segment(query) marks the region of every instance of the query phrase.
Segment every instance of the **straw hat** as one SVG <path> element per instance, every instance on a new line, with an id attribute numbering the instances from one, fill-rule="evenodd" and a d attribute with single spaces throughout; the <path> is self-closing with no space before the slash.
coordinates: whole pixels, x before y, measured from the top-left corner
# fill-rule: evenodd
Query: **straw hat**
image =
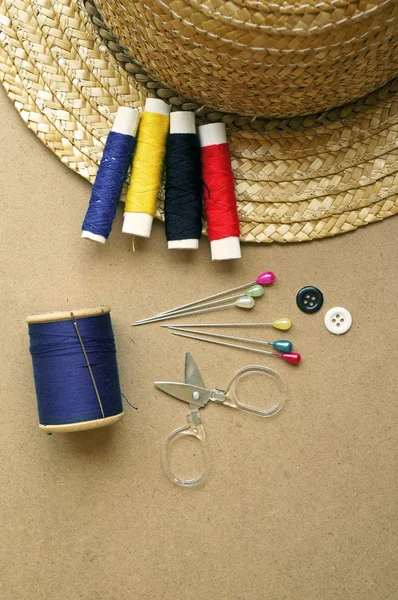
<path id="1" fill-rule="evenodd" d="M 174 108 L 197 111 L 198 122 L 222 120 L 227 124 L 237 190 L 242 236 L 245 241 L 284 242 L 309 240 L 335 235 L 398 213 L 398 78 L 398 0 L 245 0 L 96 0 L 24 0 L 1 0 L 0 5 L 0 79 L 26 124 L 66 165 L 93 182 L 107 135 L 119 105 L 142 107 L 149 94 L 167 100 Z"/>

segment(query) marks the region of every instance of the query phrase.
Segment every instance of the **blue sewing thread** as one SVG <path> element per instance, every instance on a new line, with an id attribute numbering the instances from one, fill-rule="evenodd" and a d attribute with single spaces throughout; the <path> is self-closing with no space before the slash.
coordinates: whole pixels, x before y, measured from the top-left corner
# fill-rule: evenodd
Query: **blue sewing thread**
<path id="1" fill-rule="evenodd" d="M 32 358 L 40 425 L 63 425 L 103 419 L 123 412 L 116 357 L 116 352 L 110 313 L 75 319 L 90 364 L 99 395 L 104 414 L 103 415 L 83 351 L 72 319 L 41 323 L 29 323 L 30 347 Z"/>
<path id="2" fill-rule="evenodd" d="M 200 146 L 199 139 L 196 133 L 180 133 L 173 131 L 168 136 L 166 159 L 165 212 L 165 229 L 169 248 L 180 249 L 196 249 L 201 236 L 202 226 L 202 192 L 201 169 Z M 171 126 L 177 129 L 180 124 L 179 117 L 180 113 L 171 113 Z M 192 122 L 187 126 L 195 132 L 194 116 L 192 112 Z M 181 116 L 186 121 L 190 113 Z M 182 129 L 186 123 L 182 123 Z"/>
<path id="3" fill-rule="evenodd" d="M 111 231 L 122 189 L 132 158 L 136 142 L 135 134 L 138 123 L 138 111 L 125 107 L 120 107 L 118 111 L 112 131 L 109 133 L 92 191 L 87 212 L 82 225 L 82 237 L 91 239 L 104 244 Z"/>
<path id="4" fill-rule="evenodd" d="M 81 228 L 85 232 L 89 232 L 107 239 L 111 231 L 122 189 L 134 149 L 136 138 L 132 136 L 111 131 L 108 136 L 103 155 L 93 187 L 87 212 Z"/>

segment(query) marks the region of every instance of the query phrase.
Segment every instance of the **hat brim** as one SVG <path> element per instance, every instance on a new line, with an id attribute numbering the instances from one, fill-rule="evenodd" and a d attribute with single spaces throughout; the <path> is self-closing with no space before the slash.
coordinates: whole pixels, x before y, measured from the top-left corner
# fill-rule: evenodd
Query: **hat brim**
<path id="1" fill-rule="evenodd" d="M 55 0 L 45 8 L 30 0 L 22 0 L 11 5 L 3 2 L 0 6 L 0 81 L 27 125 L 68 167 L 90 181 L 94 180 L 107 135 L 119 105 L 142 107 L 147 96 L 158 95 L 180 109 L 198 109 L 199 118 L 210 120 L 222 119 L 227 123 L 236 185 L 242 240 L 253 242 L 298 242 L 333 236 L 388 217 L 398 213 L 398 112 L 397 81 L 390 82 L 369 97 L 322 115 L 270 121 L 252 120 L 196 106 L 186 100 L 174 97 L 171 92 L 155 82 L 117 45 L 99 18 L 92 4 L 75 1 L 67 4 Z M 163 219 L 162 198 L 156 217 Z"/>

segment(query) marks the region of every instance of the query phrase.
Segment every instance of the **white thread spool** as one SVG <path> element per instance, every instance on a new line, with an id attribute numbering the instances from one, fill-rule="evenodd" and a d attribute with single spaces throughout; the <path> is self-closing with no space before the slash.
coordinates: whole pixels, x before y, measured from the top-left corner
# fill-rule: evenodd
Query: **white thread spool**
<path id="1" fill-rule="evenodd" d="M 152 216 L 146 213 L 132 212 L 124 212 L 124 220 L 122 230 L 123 232 L 128 234 L 146 238 L 150 237 L 152 228 L 153 218 Z M 144 112 L 148 112 L 160 114 L 169 117 L 170 113 L 170 107 L 163 101 L 159 99 L 148 98 L 145 103 Z"/>
<path id="2" fill-rule="evenodd" d="M 239 237 L 230 236 L 222 239 L 210 241 L 211 252 L 212 260 L 228 260 L 241 258 L 240 242 Z M 199 127 L 199 135 L 201 147 L 204 147 L 223 144 L 227 143 L 226 129 L 224 123 L 212 123 Z"/>

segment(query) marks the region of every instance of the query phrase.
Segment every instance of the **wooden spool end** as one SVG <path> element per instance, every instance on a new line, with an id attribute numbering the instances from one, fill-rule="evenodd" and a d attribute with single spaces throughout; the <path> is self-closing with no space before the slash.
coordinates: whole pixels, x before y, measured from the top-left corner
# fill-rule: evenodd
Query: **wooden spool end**
<path id="1" fill-rule="evenodd" d="M 100 306 L 91 308 L 63 311 L 58 311 L 33 315 L 31 315 L 26 318 L 26 322 L 29 324 L 42 323 L 55 322 L 59 321 L 83 318 L 102 315 L 103 314 L 107 314 L 111 312 L 110 308 L 106 306 Z"/>
<path id="2" fill-rule="evenodd" d="M 124 415 L 124 411 L 120 413 L 109 417 L 101 418 L 84 422 L 73 423 L 69 424 L 53 425 L 45 425 L 39 424 L 39 428 L 43 431 L 50 433 L 65 433 L 76 432 L 95 429 L 112 425 L 122 419 Z"/>

